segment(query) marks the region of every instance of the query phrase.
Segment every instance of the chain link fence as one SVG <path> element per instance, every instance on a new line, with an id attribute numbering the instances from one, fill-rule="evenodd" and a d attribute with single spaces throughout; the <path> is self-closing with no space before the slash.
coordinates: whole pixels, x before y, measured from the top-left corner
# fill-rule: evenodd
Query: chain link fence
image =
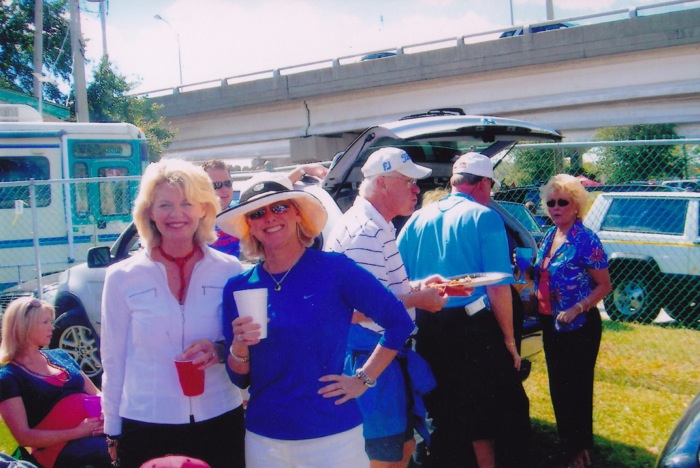
<path id="1" fill-rule="evenodd" d="M 38 180 L 7 182 L 0 182 L 0 289 L 55 273 L 59 273 L 75 264 L 85 262 L 89 248 L 100 245 L 111 245 L 131 220 L 131 209 L 137 190 L 139 177 L 109 177 L 57 180 Z"/>
<path id="2" fill-rule="evenodd" d="M 603 304 L 608 317 L 618 321 L 648 323 L 655 321 L 672 321 L 688 327 L 699 327 L 700 309 L 700 140 L 646 140 L 621 142 L 592 142 L 528 145 L 521 145 L 496 163 L 496 175 L 503 183 L 502 189 L 493 196 L 498 200 L 524 204 L 531 208 L 540 233 L 547 229 L 548 218 L 539 198 L 539 187 L 556 173 L 567 173 L 580 177 L 590 194 L 591 211 L 585 221 L 602 239 L 610 260 L 610 270 L 614 289 Z M 51 180 L 0 182 L 0 290 L 47 274 L 60 272 L 73 265 L 85 261 L 88 248 L 99 245 L 111 245 L 132 219 L 130 212 L 137 190 L 138 176 Z M 603 193 L 606 200 L 593 203 Z"/>

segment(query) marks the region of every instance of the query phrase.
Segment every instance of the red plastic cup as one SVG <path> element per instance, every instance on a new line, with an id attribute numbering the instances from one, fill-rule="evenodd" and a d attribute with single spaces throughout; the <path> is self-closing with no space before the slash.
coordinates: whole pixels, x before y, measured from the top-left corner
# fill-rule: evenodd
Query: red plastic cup
<path id="1" fill-rule="evenodd" d="M 87 418 L 95 418 L 100 416 L 102 411 L 101 402 L 101 397 L 98 395 L 85 395 L 83 398 L 83 407 Z"/>
<path id="2" fill-rule="evenodd" d="M 179 380 L 184 396 L 194 396 L 201 395 L 204 391 L 205 374 L 204 371 L 197 368 L 193 361 L 198 356 L 194 356 L 189 358 L 183 358 L 181 354 L 174 358 L 175 365 L 178 373 Z"/>

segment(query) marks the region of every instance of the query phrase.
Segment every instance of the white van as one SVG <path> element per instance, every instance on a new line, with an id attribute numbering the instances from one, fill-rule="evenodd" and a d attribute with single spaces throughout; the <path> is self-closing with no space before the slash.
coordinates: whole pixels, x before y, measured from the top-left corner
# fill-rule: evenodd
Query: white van
<path id="1" fill-rule="evenodd" d="M 99 245 L 111 245 L 131 221 L 131 205 L 136 194 L 137 180 L 148 161 L 146 135 L 138 128 L 128 123 L 81 123 L 36 121 L 36 111 L 25 105 L 0 105 L 0 161 L 0 290 L 45 273 L 62 271 L 76 262 L 85 262 L 88 248 Z M 67 179 L 86 179 L 80 182 Z M 9 122 L 14 114 L 16 122 Z M 133 181 L 123 176 L 134 176 Z"/>

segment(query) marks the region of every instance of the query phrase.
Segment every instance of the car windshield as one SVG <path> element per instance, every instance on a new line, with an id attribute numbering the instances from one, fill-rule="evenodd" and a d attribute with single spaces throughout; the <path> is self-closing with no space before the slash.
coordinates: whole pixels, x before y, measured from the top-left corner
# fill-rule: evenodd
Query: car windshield
<path id="1" fill-rule="evenodd" d="M 524 226 L 528 231 L 537 233 L 542 232 L 534 217 L 524 205 L 518 203 L 504 202 L 499 203 Z"/>
<path id="2" fill-rule="evenodd" d="M 602 230 L 610 231 L 640 233 L 679 235 L 683 235 L 685 224 L 685 215 L 689 201 L 684 199 L 644 198 L 613 198 L 608 214 L 601 225 Z"/>

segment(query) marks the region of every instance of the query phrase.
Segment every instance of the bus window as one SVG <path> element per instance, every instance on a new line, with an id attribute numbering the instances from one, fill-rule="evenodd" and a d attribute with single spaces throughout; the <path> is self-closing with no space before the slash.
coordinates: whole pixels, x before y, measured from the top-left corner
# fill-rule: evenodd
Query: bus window
<path id="1" fill-rule="evenodd" d="M 88 159 L 97 158 L 107 158 L 111 157 L 116 158 L 130 158 L 133 154 L 133 146 L 131 142 L 110 142 L 90 140 L 77 140 L 72 143 L 71 155 L 75 158 L 84 158 Z"/>
<path id="2" fill-rule="evenodd" d="M 88 187 L 88 183 L 74 183 L 74 204 L 76 217 L 87 218 L 90 213 Z M 73 178 L 87 178 L 88 174 L 87 165 L 84 163 L 75 163 L 73 166 Z"/>
<path id="3" fill-rule="evenodd" d="M 13 156 L 0 158 L 0 181 L 4 182 L 19 181 L 28 181 L 29 179 L 42 180 L 49 180 L 49 162 L 46 157 L 38 156 Z M 15 205 L 15 200 L 23 200 L 28 207 L 30 203 L 29 196 L 29 186 L 8 187 L 0 188 L 0 209 L 14 209 Z M 51 205 L 51 190 L 48 184 L 36 185 L 36 207 L 45 207 Z"/>
<path id="4" fill-rule="evenodd" d="M 130 213 L 131 200 L 130 195 L 129 182 L 125 181 L 110 181 L 99 183 L 100 189 L 100 209 L 102 215 L 125 215 Z M 104 167 L 99 169 L 98 174 L 99 177 L 107 177 L 128 176 L 128 169 L 124 167 Z"/>

